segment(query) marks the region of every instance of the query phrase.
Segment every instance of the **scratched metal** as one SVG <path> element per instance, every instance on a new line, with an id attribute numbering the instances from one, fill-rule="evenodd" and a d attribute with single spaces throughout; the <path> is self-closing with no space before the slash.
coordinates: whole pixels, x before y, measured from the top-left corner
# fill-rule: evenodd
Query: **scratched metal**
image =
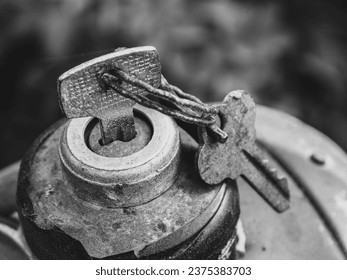
<path id="1" fill-rule="evenodd" d="M 235 179 L 241 176 L 278 212 L 284 212 L 289 206 L 289 192 L 287 180 L 279 174 L 272 163 L 262 155 L 255 142 L 256 138 L 255 125 L 255 104 L 252 98 L 245 91 L 233 91 L 227 95 L 223 102 L 219 107 L 219 115 L 221 119 L 222 128 L 228 135 L 228 140 L 224 143 L 220 143 L 209 136 L 205 128 L 201 128 L 201 142 L 198 154 L 198 167 L 201 178 L 208 184 L 216 184 L 221 182 L 228 178 Z"/>
<path id="2" fill-rule="evenodd" d="M 154 87 L 160 86 L 161 70 L 158 53 L 154 47 L 137 47 L 135 48 L 118 50 L 114 52 L 94 59 L 77 66 L 61 75 L 58 80 L 58 92 L 61 108 L 66 117 L 70 118 L 89 117 L 87 116 L 97 117 L 101 119 L 116 108 L 123 105 L 122 103 L 127 102 L 135 103 L 118 94 L 113 90 L 107 90 L 100 79 L 103 74 L 118 68 L 132 76 L 146 82 Z M 125 83 L 120 85 L 122 89 L 140 94 L 145 94 L 144 89 Z"/>
<path id="3" fill-rule="evenodd" d="M 33 172 L 29 175 L 30 187 L 20 190 L 28 192 L 33 208 L 33 215 L 29 214 L 24 210 L 23 215 L 33 220 L 40 229 L 49 230 L 59 229 L 80 242 L 91 257 L 102 258 L 133 250 L 139 250 L 145 246 L 173 233 L 184 225 L 203 214 L 220 190 L 222 185 L 210 186 L 204 183 L 191 164 L 198 145 L 192 141 L 187 134 L 181 131 L 183 165 L 178 178 L 172 186 L 163 194 L 150 202 L 135 207 L 109 208 L 96 206 L 85 202 L 69 192 L 67 184 L 62 175 L 62 164 L 60 163 L 58 151 L 60 136 L 64 127 L 62 126 L 50 136 L 35 154 L 31 166 Z"/>

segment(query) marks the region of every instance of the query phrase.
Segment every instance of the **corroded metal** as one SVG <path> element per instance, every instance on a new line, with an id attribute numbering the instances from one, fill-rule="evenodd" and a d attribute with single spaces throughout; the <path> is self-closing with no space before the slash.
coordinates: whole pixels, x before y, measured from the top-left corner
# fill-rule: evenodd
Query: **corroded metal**
<path id="1" fill-rule="evenodd" d="M 59 101 L 63 112 L 67 118 L 96 117 L 100 120 L 101 131 L 104 145 L 116 140 L 128 141 L 134 138 L 136 134 L 132 109 L 135 102 L 118 94 L 120 90 L 124 90 L 136 93 L 141 95 L 146 93 L 143 89 L 128 83 L 119 84 L 111 89 L 106 86 L 100 78 L 105 73 L 112 73 L 117 69 L 121 69 L 130 75 L 146 82 L 154 87 L 160 86 L 161 68 L 157 52 L 154 47 L 136 47 L 138 48 L 120 49 L 114 52 L 94 59 L 84 63 L 66 72 L 59 77 L 58 86 Z"/>
<path id="2" fill-rule="evenodd" d="M 221 190 L 221 185 L 209 186 L 202 181 L 191 165 L 198 145 L 185 133 L 181 131 L 182 162 L 177 179 L 168 190 L 161 195 L 146 203 L 131 207 L 112 208 L 99 206 L 84 201 L 70 191 L 69 182 L 64 179 L 63 169 L 58 150 L 61 133 L 68 126 L 66 124 L 43 136 L 33 147 L 31 151 L 24 160 L 19 187 L 19 203 L 21 217 L 29 244 L 38 254 L 67 258 L 88 258 L 88 256 L 96 258 L 103 258 L 131 251 L 140 252 L 142 248 L 171 234 L 202 215 L 205 215 L 206 210 Z M 57 238 L 68 245 L 74 240 L 76 247 L 72 256 L 63 255 L 67 249 L 58 252 L 48 249 L 57 247 L 54 243 Z M 234 217 L 238 217 L 238 196 L 236 190 L 230 189 L 234 203 L 228 205 L 234 209 L 224 212 Z M 194 234 L 204 227 L 204 223 L 199 223 Z M 207 222 L 214 215 L 213 211 L 207 213 Z M 38 239 L 42 240 L 42 246 L 40 246 Z"/>
<path id="3" fill-rule="evenodd" d="M 221 120 L 223 130 L 229 135 L 228 140 L 224 143 L 219 142 L 210 137 L 205 129 L 201 127 L 201 147 L 198 154 L 198 164 L 199 172 L 203 180 L 210 184 L 215 184 L 223 181 L 228 178 L 232 179 L 236 179 L 241 176 L 276 210 L 280 212 L 285 211 L 289 206 L 289 191 L 286 179 L 280 175 L 268 159 L 264 158 L 255 143 L 256 135 L 254 126 L 255 118 L 255 104 L 251 97 L 246 93 L 242 91 L 233 91 L 227 95 L 223 102 L 219 107 L 219 113 Z"/>
<path id="4" fill-rule="evenodd" d="M 255 104 L 249 95 L 241 91 L 231 92 L 220 106 L 208 106 L 199 100 L 168 84 L 161 74 L 158 56 L 154 48 L 144 47 L 132 49 L 121 49 L 114 53 L 83 64 L 65 73 L 59 80 L 60 101 L 65 114 L 71 118 L 79 118 L 50 131 L 34 145 L 34 151 L 23 160 L 18 191 L 20 215 L 29 245 L 42 257 L 95 258 L 120 258 L 124 253 L 138 258 L 175 256 L 179 258 L 195 248 L 194 256 L 205 254 L 206 258 L 230 258 L 236 241 L 235 227 L 239 214 L 238 195 L 234 180 L 241 176 L 277 211 L 281 212 L 289 208 L 289 191 L 286 179 L 278 173 L 274 163 L 268 160 L 256 145 L 255 123 Z M 157 112 L 140 106 L 134 106 L 134 102 L 124 97 L 128 97 L 141 104 L 182 120 L 200 125 L 200 147 L 181 129 L 181 141 L 175 122 Z M 322 158 L 317 157 L 322 151 L 312 151 L 311 158 L 318 168 L 329 168 L 329 157 L 323 154 Z M 136 137 L 133 107 L 144 116 L 136 122 L 141 124 Z M 330 230 L 339 246 L 343 249 L 344 236 L 335 230 Z M 226 227 L 229 220 L 231 228 L 226 237 L 220 236 L 221 226 Z M 192 167 L 194 152 L 199 156 L 197 160 L 200 176 Z M 116 139 L 127 141 L 124 145 L 105 145 Z M 345 212 L 344 200 L 338 195 L 337 202 Z M 101 120 L 99 126 L 93 124 L 93 118 L 84 116 L 95 116 Z M 332 223 L 324 212 L 321 216 L 326 224 Z M 304 191 L 310 195 L 311 189 L 304 186 L 306 181 L 302 179 Z M 219 236 L 223 241 L 207 243 L 211 235 L 214 242 Z M 200 244 L 210 244 L 213 248 L 212 252 Z M 216 123 L 217 113 L 221 120 L 220 128 Z M 162 99 L 162 103 L 154 101 L 153 97 Z M 324 210 L 317 206 L 319 214 Z M 317 203 L 313 198 L 309 197 L 310 201 Z M 94 132 L 99 127 L 100 134 Z M 292 166 L 293 173 L 298 171 Z M 42 239 L 43 245 L 37 244 Z"/>
<path id="5" fill-rule="evenodd" d="M 139 87 L 146 91 L 149 97 L 144 96 L 140 94 L 123 89 L 118 91 L 119 94 L 149 108 L 154 109 L 162 113 L 179 120 L 201 126 L 206 126 L 219 142 L 225 142 L 228 136 L 228 135 L 215 124 L 218 111 L 215 107 L 201 102 L 198 98 L 184 92 L 177 87 L 170 85 L 163 76 L 160 88 L 155 88 L 146 82 L 131 76 L 121 70 L 115 70 L 112 74 L 108 73 L 103 74 L 102 79 L 110 88 L 117 90 L 123 82 Z M 167 106 L 163 101 L 171 104 L 171 106 Z M 148 97 L 159 99 L 159 101 L 156 101 Z"/>
<path id="6" fill-rule="evenodd" d="M 128 155 L 120 154 L 115 157 L 98 155 L 90 149 L 85 141 L 86 137 L 86 129 L 93 118 L 72 119 L 62 134 L 60 145 L 60 156 L 64 169 L 63 175 L 69 183 L 67 187 L 81 199 L 102 207 L 129 207 L 145 203 L 152 200 L 167 190 L 177 178 L 181 155 L 178 131 L 176 125 L 172 119 L 154 110 L 137 105 L 133 109 L 147 119 L 153 130 L 150 141 L 140 150 L 131 147 L 137 146 L 139 142 L 127 142 L 123 144 L 131 149 L 132 153 Z"/>
<path id="7" fill-rule="evenodd" d="M 99 122 L 95 119 L 90 122 L 86 129 L 86 138 L 85 140 L 88 147 L 95 153 L 102 156 L 107 157 L 122 157 L 130 155 L 135 153 L 139 151 L 145 147 L 150 141 L 152 137 L 153 131 L 152 126 L 150 122 L 146 117 L 139 113 L 134 109 L 134 117 L 136 133 L 136 137 L 131 140 L 126 142 L 118 140 L 114 141 L 107 145 L 103 145 L 100 140 L 101 140 L 100 126 Z"/>
<path id="8" fill-rule="evenodd" d="M 235 179 L 241 175 L 245 177 L 250 184 L 276 211 L 283 212 L 289 207 L 289 192 L 286 179 L 279 176 L 268 160 L 263 158 L 255 144 L 255 131 L 254 127 L 255 115 L 255 104 L 249 96 L 241 91 L 230 93 L 225 99 L 222 105 L 216 107 L 207 105 L 176 88 L 171 86 L 164 78 L 161 84 L 161 88 L 156 88 L 143 81 L 129 75 L 118 68 L 112 74 L 108 73 L 102 75 L 103 82 L 115 90 L 124 82 L 142 88 L 152 97 L 159 98 L 158 102 L 134 92 L 122 89 L 118 93 L 143 105 L 183 121 L 201 126 L 201 139 L 202 145 L 198 157 L 198 169 L 203 180 L 210 184 L 220 183 L 227 178 Z M 222 120 L 223 128 L 217 127 L 215 118 L 218 113 Z M 175 109 L 163 105 L 160 101 L 172 103 Z"/>
<path id="9" fill-rule="evenodd" d="M 328 138 L 313 128 L 284 113 L 258 105 L 256 122 L 257 140 L 279 159 L 283 167 L 280 171 L 290 170 L 294 178 L 287 174 L 291 195 L 291 208 L 282 215 L 277 215 L 265 204 L 263 200 L 252 191 L 243 180 L 239 179 L 241 199 L 242 219 L 247 237 L 247 250 L 244 259 L 326 259 L 347 258 L 342 252 L 347 250 L 346 234 L 347 216 L 342 203 L 336 203 L 336 201 L 344 202 L 347 177 L 346 171 L 347 166 L 347 158 L 346 153 Z M 212 236 L 217 238 L 217 243 L 229 234 L 221 231 L 215 231 L 202 234 L 193 240 L 201 239 L 204 245 L 199 247 L 197 242 L 193 242 L 182 248 L 180 257 L 184 259 L 189 258 L 191 252 L 201 251 L 201 258 L 207 258 L 212 248 L 216 248 L 216 244 L 208 244 Z M 12 178 L 6 179 L 8 172 L 0 171 L 0 189 L 5 190 L 0 198 L 0 206 L 9 214 L 15 202 L 15 195 L 18 168 L 9 174 Z M 28 190 L 32 187 L 29 180 L 23 180 L 23 176 L 29 178 L 35 168 L 41 168 L 41 165 L 32 166 L 25 158 L 22 167 L 23 171 L 19 180 L 20 184 L 19 209 L 27 213 L 30 219 L 34 219 L 28 203 L 23 206 L 23 190 Z M 63 242 L 59 239 L 49 242 L 36 231 L 31 234 L 38 236 L 35 245 L 44 247 L 46 252 L 51 250 L 52 243 Z M 326 162 L 324 166 L 314 164 L 310 159 L 311 155 L 318 152 L 323 155 Z M 13 252 L 1 251 L 7 259 L 15 257 Z M 232 221 L 228 220 L 222 229 L 229 230 L 232 226 Z M 231 211 L 227 208 L 220 211 L 223 213 Z M 339 236 L 340 242 L 335 242 L 335 236 Z M 233 198 L 239 194 L 232 193 Z M 36 150 L 30 149 L 34 155 Z M 77 257 L 71 253 L 70 257 Z M 279 169 L 278 162 L 274 161 Z M 204 234 L 206 239 L 201 238 Z M 8 249 L 13 250 L 10 245 Z"/>

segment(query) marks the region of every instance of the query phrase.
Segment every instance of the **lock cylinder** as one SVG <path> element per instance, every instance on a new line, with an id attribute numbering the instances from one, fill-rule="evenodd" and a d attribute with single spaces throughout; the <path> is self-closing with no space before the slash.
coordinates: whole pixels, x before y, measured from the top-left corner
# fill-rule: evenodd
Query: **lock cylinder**
<path id="1" fill-rule="evenodd" d="M 58 122 L 41 135 L 23 158 L 19 176 L 17 197 L 18 209 L 25 237 L 34 256 L 41 259 L 222 259 L 235 257 L 236 227 L 239 216 L 239 197 L 236 183 L 233 179 L 212 185 L 203 181 L 196 168 L 196 157 L 199 147 L 190 128 L 179 127 L 171 117 L 180 117 L 187 121 L 208 126 L 213 134 L 225 141 L 225 133 L 214 124 L 211 114 L 216 110 L 204 105 L 194 97 L 181 102 L 178 95 L 187 96 L 182 92 L 165 92 L 158 88 L 168 88 L 162 75 L 158 54 L 153 46 L 119 50 L 77 66 L 61 75 L 58 81 L 59 101 L 64 115 L 72 120 Z M 178 103 L 170 109 L 147 97 L 152 90 L 157 98 L 163 94 L 165 100 Z M 121 69 L 125 75 L 122 80 L 115 76 Z"/>
<path id="2" fill-rule="evenodd" d="M 260 114 L 260 137 L 256 138 L 255 103 L 249 94 L 243 91 L 232 91 L 217 105 L 205 104 L 199 99 L 168 83 L 162 74 L 158 53 L 155 48 L 146 46 L 128 49 L 122 48 L 74 67 L 58 78 L 58 96 L 63 115 L 73 120 L 61 120 L 48 129 L 35 141 L 22 160 L 18 180 L 17 197 L 18 211 L 25 238 L 30 249 L 30 256 L 41 259 L 230 259 L 237 258 L 235 247 L 238 237 L 241 248 L 245 241 L 240 218 L 239 194 L 236 179 L 243 185 L 247 182 L 276 212 L 287 211 L 290 202 L 289 181 L 294 191 L 294 208 L 283 220 L 273 216 L 242 187 L 245 212 L 243 219 L 248 230 L 250 256 L 258 256 L 261 244 L 272 244 L 275 238 L 279 240 L 280 246 L 272 246 L 269 257 L 278 252 L 283 256 L 297 256 L 297 250 L 292 250 L 299 241 L 315 248 L 312 255 L 317 256 L 317 248 L 305 239 L 305 234 L 293 240 L 293 217 L 300 218 L 294 226 L 302 224 L 302 210 L 308 200 L 303 200 L 302 189 L 309 191 L 311 204 L 332 207 L 319 199 L 327 194 L 317 180 L 306 180 L 307 170 L 321 179 L 339 177 L 326 166 L 312 167 L 312 148 L 315 155 L 323 146 L 333 156 L 341 153 L 312 136 L 309 142 L 292 140 L 293 146 L 282 145 L 290 135 L 305 135 L 309 130 L 291 118 L 266 110 Z M 343 252 L 343 235 L 338 235 L 340 226 L 331 216 L 327 232 L 332 233 Z M 286 168 L 301 182 L 295 187 L 293 178 L 288 181 L 281 172 Z M 333 241 L 322 236 L 321 242 L 329 252 Z M 309 232 L 308 237 L 312 236 L 310 228 L 299 228 L 299 232 Z M 255 219 L 261 222 L 262 234 L 254 223 Z M 287 167 L 272 160 L 272 155 L 283 163 L 288 163 Z M 344 187 L 340 180 L 329 185 Z M 266 257 L 265 246 L 261 245 L 262 257 Z M 313 227 L 317 229 L 317 219 L 313 219 Z M 276 223 L 276 231 L 266 229 L 274 228 L 272 223 Z M 258 208 L 262 214 L 256 219 Z M 265 146 L 259 148 L 257 140 Z M 282 123 L 272 122 L 280 118 Z M 310 190 L 313 181 L 315 188 Z"/>
<path id="3" fill-rule="evenodd" d="M 136 116 L 135 123 L 139 123 L 137 127 L 137 136 L 129 142 L 114 141 L 106 151 L 102 151 L 103 147 L 98 144 L 100 139 L 93 129 L 93 118 L 87 118 L 73 119 L 65 129 L 62 135 L 59 153 L 64 169 L 64 176 L 72 192 L 83 200 L 99 206 L 111 208 L 124 207 L 129 207 L 142 204 L 152 200 L 167 190 L 177 178 L 180 164 L 180 156 L 179 133 L 173 120 L 153 110 L 138 105 L 134 109 Z M 90 148 L 91 140 L 93 148 L 97 147 L 107 156 L 98 154 Z"/>
<path id="4" fill-rule="evenodd" d="M 100 135 L 99 127 L 93 118 L 82 118 L 69 121 L 63 120 L 53 125 L 38 138 L 23 158 L 19 174 L 17 198 L 18 208 L 24 235 L 33 255 L 40 259 L 204 259 L 235 258 L 236 226 L 239 215 L 239 196 L 235 181 L 228 181 L 222 184 L 210 185 L 203 182 L 193 165 L 198 145 L 193 138 L 170 118 L 154 110 L 137 105 L 134 109 L 137 137 L 127 142 L 116 141 L 106 146 L 99 144 Z"/>

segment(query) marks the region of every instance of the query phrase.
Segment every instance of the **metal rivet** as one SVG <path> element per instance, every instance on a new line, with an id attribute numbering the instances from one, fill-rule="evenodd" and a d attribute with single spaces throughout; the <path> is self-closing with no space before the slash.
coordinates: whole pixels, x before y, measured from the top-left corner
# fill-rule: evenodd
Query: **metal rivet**
<path id="1" fill-rule="evenodd" d="M 325 159 L 322 155 L 315 153 L 313 154 L 312 154 L 310 158 L 312 162 L 318 165 L 324 165 L 325 163 Z"/>

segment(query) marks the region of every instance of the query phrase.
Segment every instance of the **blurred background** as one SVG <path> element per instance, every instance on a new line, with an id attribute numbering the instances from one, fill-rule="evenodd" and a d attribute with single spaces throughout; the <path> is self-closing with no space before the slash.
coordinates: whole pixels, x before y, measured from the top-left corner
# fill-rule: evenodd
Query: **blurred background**
<path id="1" fill-rule="evenodd" d="M 151 44 L 157 48 L 163 65 L 163 72 L 169 82 L 180 87 L 185 91 L 197 95 L 205 101 L 220 101 L 230 90 L 243 89 L 249 91 L 258 103 L 277 108 L 296 116 L 327 134 L 347 151 L 347 70 L 347 5 L 341 0 L 290 0 L 255 1 L 217 0 L 212 1 L 156 0 L 0 0 L 0 168 L 20 158 L 38 134 L 62 116 L 57 103 L 56 82 L 59 75 L 73 66 L 122 46 L 127 47 Z"/>

